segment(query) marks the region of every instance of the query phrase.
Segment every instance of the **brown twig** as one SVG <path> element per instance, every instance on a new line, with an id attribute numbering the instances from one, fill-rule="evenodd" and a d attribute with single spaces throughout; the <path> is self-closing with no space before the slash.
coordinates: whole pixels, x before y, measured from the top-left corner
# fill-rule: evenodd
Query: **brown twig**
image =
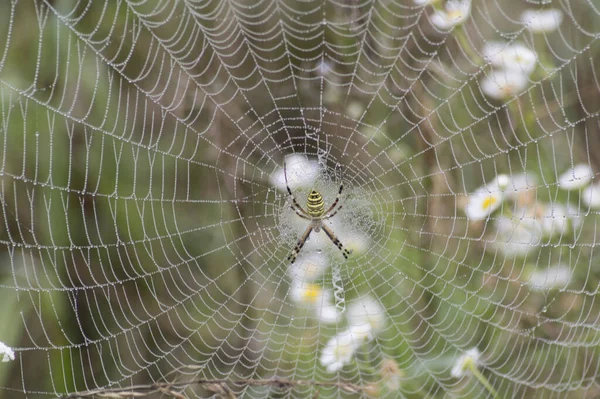
<path id="1" fill-rule="evenodd" d="M 124 387 L 100 389 L 73 393 L 57 397 L 57 399 L 109 398 L 113 399 L 142 398 L 155 393 L 159 392 L 177 399 L 186 398 L 180 392 L 187 387 L 193 385 L 202 385 L 207 389 L 226 398 L 236 398 L 228 385 L 267 386 L 272 386 L 281 389 L 291 389 L 298 386 L 331 387 L 339 389 L 348 393 L 357 393 L 365 391 L 366 387 L 347 382 L 321 382 L 309 380 L 291 380 L 283 378 L 273 378 L 271 379 L 246 379 L 232 380 L 220 379 L 210 380 L 202 379 L 187 381 L 182 381 L 175 384 L 166 382 L 145 385 L 141 384 Z"/>

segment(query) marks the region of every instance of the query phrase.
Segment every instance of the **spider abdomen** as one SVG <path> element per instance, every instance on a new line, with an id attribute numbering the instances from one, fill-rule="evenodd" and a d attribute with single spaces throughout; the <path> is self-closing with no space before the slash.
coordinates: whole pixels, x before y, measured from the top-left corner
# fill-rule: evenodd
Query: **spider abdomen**
<path id="1" fill-rule="evenodd" d="M 324 200 L 321 194 L 315 190 L 313 190 L 309 193 L 306 204 L 308 214 L 313 217 L 317 218 L 322 216 L 325 212 L 324 205 Z"/>

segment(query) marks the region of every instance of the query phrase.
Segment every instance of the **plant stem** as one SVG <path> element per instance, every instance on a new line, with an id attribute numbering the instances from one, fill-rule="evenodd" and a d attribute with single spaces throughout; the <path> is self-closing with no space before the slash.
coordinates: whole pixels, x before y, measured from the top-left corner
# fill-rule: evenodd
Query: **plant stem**
<path id="1" fill-rule="evenodd" d="M 475 365 L 470 365 L 470 370 L 472 373 L 487 390 L 487 391 L 491 393 L 493 397 L 497 399 L 499 398 L 498 394 L 494 389 L 489 382 L 481 372 L 477 369 Z"/>
<path id="2" fill-rule="evenodd" d="M 465 34 L 464 26 L 460 25 L 454 29 L 456 39 L 471 62 L 477 65 L 481 64 L 483 60 L 471 47 L 470 43 Z"/>

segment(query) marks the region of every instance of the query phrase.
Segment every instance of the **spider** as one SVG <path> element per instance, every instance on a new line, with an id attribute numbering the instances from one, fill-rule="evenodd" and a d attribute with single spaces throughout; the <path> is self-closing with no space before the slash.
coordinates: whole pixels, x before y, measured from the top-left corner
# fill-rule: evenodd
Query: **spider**
<path id="1" fill-rule="evenodd" d="M 324 207 L 324 200 L 321 194 L 317 191 L 313 189 L 308 195 L 306 205 L 307 210 L 301 207 L 294 196 L 288 184 L 286 165 L 284 162 L 284 175 L 288 194 L 292 199 L 292 203 L 291 207 L 299 217 L 310 221 L 309 225 L 286 260 L 294 263 L 299 253 L 313 230 L 317 233 L 322 229 L 333 243 L 341 251 L 346 260 L 351 252 L 344 248 L 342 244 L 331 229 L 323 223 L 324 220 L 329 219 L 336 215 L 342 207 L 342 204 L 333 212 L 332 212 L 339 202 L 339 199 L 343 189 L 343 181 L 341 184 L 336 197 L 331 206 L 326 211 Z"/>

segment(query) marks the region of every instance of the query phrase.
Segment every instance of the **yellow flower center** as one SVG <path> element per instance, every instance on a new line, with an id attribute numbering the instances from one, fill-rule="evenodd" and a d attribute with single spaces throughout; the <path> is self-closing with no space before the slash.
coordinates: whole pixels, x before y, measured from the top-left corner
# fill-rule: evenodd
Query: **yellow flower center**
<path id="1" fill-rule="evenodd" d="M 508 84 L 501 88 L 501 90 L 502 92 L 505 97 L 511 96 L 515 91 L 515 90 L 514 86 Z"/>
<path id="2" fill-rule="evenodd" d="M 303 295 L 302 296 L 304 301 L 311 303 L 316 303 L 319 299 L 321 297 L 322 291 L 321 287 L 315 284 L 307 284 L 304 289 Z"/>
<path id="3" fill-rule="evenodd" d="M 494 196 L 490 195 L 485 198 L 482 205 L 483 209 L 488 209 L 494 205 L 497 201 L 498 199 Z"/>
<path id="4" fill-rule="evenodd" d="M 381 329 L 382 325 L 381 320 L 379 317 L 373 316 L 371 317 L 369 317 L 369 322 L 372 327 L 372 328 L 376 330 Z"/>
<path id="5" fill-rule="evenodd" d="M 475 359 L 469 356 L 467 356 L 464 360 L 461 369 L 461 371 L 473 371 L 475 368 L 476 370 L 476 364 Z"/>
<path id="6" fill-rule="evenodd" d="M 463 12 L 460 10 L 453 10 L 449 12 L 447 12 L 447 18 L 452 21 L 461 19 L 463 16 Z"/>
<path id="7" fill-rule="evenodd" d="M 337 345 L 334 350 L 334 357 L 337 359 L 343 358 L 347 357 L 350 353 L 351 349 L 349 345 Z"/>

